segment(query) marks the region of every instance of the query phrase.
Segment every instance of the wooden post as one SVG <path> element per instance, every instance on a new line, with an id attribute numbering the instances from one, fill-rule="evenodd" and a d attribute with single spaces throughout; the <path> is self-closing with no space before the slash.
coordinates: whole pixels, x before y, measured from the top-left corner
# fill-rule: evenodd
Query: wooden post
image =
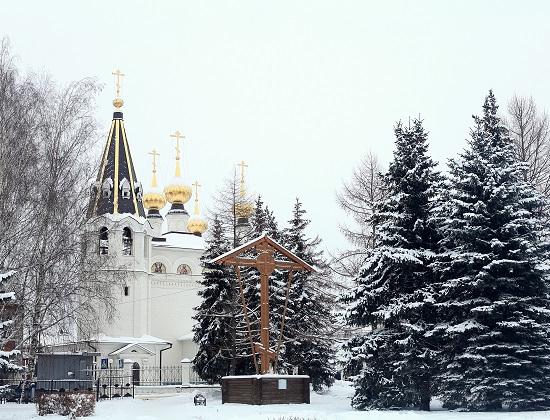
<path id="1" fill-rule="evenodd" d="M 261 274 L 261 340 L 263 348 L 261 354 L 261 373 L 263 374 L 268 373 L 269 369 L 269 359 L 268 352 L 270 348 L 269 343 L 269 292 L 268 283 L 269 279 L 267 274 Z"/>

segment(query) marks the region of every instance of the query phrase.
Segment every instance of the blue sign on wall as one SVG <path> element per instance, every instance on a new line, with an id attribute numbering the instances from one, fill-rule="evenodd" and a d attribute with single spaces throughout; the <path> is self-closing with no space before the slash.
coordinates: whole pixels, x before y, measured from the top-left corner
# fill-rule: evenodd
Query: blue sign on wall
<path id="1" fill-rule="evenodd" d="M 108 369 L 108 358 L 101 358 L 101 369 Z"/>

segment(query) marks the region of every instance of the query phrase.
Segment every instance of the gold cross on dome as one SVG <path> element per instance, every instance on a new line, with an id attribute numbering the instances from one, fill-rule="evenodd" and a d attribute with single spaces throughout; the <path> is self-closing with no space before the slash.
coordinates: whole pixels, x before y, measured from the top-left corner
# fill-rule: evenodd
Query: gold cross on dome
<path id="1" fill-rule="evenodd" d="M 121 78 L 125 76 L 119 69 L 116 70 L 112 72 L 112 73 L 115 77 L 116 97 L 119 98 L 120 96 Z"/>
<path id="2" fill-rule="evenodd" d="M 178 130 L 177 130 L 172 134 L 169 136 L 176 139 L 176 159 L 179 160 L 180 158 L 180 142 L 179 144 L 180 139 L 184 139 L 186 137 Z"/>
<path id="3" fill-rule="evenodd" d="M 244 168 L 248 167 L 248 165 L 243 160 L 236 166 L 240 166 L 241 168 L 241 182 L 244 182 Z"/>
<path id="4" fill-rule="evenodd" d="M 156 172 L 156 157 L 160 156 L 160 155 L 154 148 L 152 151 L 148 153 L 148 154 L 152 156 L 152 158 L 153 172 Z"/>
<path id="5" fill-rule="evenodd" d="M 203 186 L 197 182 L 199 181 L 196 181 L 192 184 L 195 188 L 195 197 L 197 201 L 198 199 L 198 188 Z"/>

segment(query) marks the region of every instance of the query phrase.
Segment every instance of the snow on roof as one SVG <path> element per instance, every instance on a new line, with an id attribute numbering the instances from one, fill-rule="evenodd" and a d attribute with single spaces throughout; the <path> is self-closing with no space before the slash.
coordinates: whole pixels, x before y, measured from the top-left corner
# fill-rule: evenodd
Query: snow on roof
<path id="1" fill-rule="evenodd" d="M 141 224 L 145 224 L 146 220 L 145 218 L 140 216 L 136 216 L 135 214 L 127 213 L 119 213 L 115 214 L 105 213 L 106 214 L 99 215 L 98 218 L 104 217 L 114 222 L 119 222 L 127 218 L 129 218 L 133 219 L 139 223 Z"/>
<path id="2" fill-rule="evenodd" d="M 152 245 L 156 247 L 160 247 L 177 248 L 188 249 L 205 250 L 205 242 L 203 237 L 188 233 L 173 232 L 169 232 L 162 235 L 162 238 L 166 238 L 166 241 L 158 242 L 153 241 Z"/>
<path id="3" fill-rule="evenodd" d="M 0 273 L 0 281 L 7 279 L 16 274 L 16 271 L 14 270 L 10 270 L 4 273 Z"/>
<path id="4" fill-rule="evenodd" d="M 142 346 L 142 345 L 134 343 L 130 343 L 108 354 L 111 355 L 117 355 L 125 353 L 132 348 L 137 347 L 140 351 L 136 353 L 143 353 L 151 355 L 154 355 L 154 353 Z M 135 352 L 137 351 L 133 351 L 131 352 Z"/>
<path id="5" fill-rule="evenodd" d="M 5 293 L 0 293 L 0 301 L 8 299 L 15 300 L 15 293 L 13 292 L 3 292 Z"/>
<path id="6" fill-rule="evenodd" d="M 170 344 L 170 342 L 166 340 L 156 337 L 148 335 L 142 335 L 141 337 L 119 336 L 108 336 L 101 334 L 89 340 L 91 341 L 103 343 L 114 343 L 137 344 Z"/>

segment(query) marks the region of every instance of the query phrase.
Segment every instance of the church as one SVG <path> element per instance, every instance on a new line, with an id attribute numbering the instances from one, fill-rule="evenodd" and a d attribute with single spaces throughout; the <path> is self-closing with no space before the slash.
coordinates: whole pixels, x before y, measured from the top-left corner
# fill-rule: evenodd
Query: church
<path id="1" fill-rule="evenodd" d="M 205 248 L 203 235 L 207 229 L 207 221 L 200 215 L 199 200 L 199 184 L 187 185 L 182 178 L 180 164 L 182 134 L 178 131 L 171 135 L 176 142 L 174 176 L 163 189 L 159 186 L 156 173 L 156 152 L 152 150 L 152 172 L 149 187 L 144 188 L 140 178 L 135 172 L 130 147 L 125 128 L 119 89 L 121 73 L 117 70 L 117 95 L 113 103 L 115 110 L 101 159 L 97 176 L 90 186 L 90 198 L 87 215 L 89 236 L 97 239 L 97 252 L 99 257 L 109 258 L 114 270 L 123 271 L 120 282 L 113 282 L 116 312 L 113 319 L 98 319 L 97 332 L 89 337 L 80 336 L 71 342 L 50 346 L 52 351 L 89 351 L 100 353 L 96 365 L 103 364 L 129 371 L 151 366 L 179 366 L 182 361 L 188 362 L 194 358 L 196 350 L 192 332 L 194 308 L 200 304 L 198 293 L 202 276 L 201 257 Z M 191 216 L 185 206 L 194 198 L 194 210 Z M 168 212 L 161 211 L 169 204 Z"/>

